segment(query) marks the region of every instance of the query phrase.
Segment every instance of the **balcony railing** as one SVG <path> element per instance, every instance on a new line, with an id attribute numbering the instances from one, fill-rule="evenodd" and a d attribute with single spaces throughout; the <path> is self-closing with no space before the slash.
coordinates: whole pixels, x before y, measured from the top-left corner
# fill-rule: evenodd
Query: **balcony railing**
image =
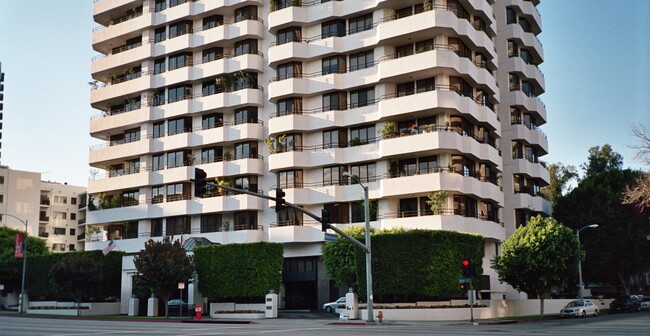
<path id="1" fill-rule="evenodd" d="M 109 141 L 102 144 L 93 145 L 89 148 L 91 151 L 109 147 L 117 146 L 133 142 L 157 139 L 164 137 L 165 135 L 170 136 L 178 134 L 191 133 L 199 134 L 203 132 L 218 127 L 205 128 L 202 126 L 198 126 L 193 128 L 188 128 L 175 133 L 169 133 L 167 132 L 155 137 L 151 135 L 130 138 L 125 140 Z M 248 122 L 223 122 L 222 125 L 233 127 L 245 124 L 254 124 L 263 125 L 263 120 L 252 120 Z M 114 174 L 117 176 L 139 173 L 139 169 L 127 172 L 123 172 L 119 174 Z M 223 159 L 227 161 L 232 160 L 233 156 L 224 155 Z M 262 155 L 256 155 L 253 157 L 246 157 L 249 158 L 263 159 Z M 192 165 L 188 163 L 182 165 Z M 234 160 L 240 159 L 235 157 Z M 101 176 L 98 178 L 102 178 L 105 176 Z M 178 166 L 183 166 L 179 164 Z M 141 170 L 143 167 L 140 167 Z"/>
<path id="2" fill-rule="evenodd" d="M 450 215 L 482 219 L 480 220 L 491 221 L 503 225 L 503 222 L 500 221 L 495 211 L 489 212 L 486 215 L 483 211 L 479 211 L 475 209 L 444 208 L 439 211 L 440 212 L 435 213 L 429 209 L 417 211 L 402 211 L 395 213 L 386 213 L 378 216 L 378 219 L 386 219 L 401 218 L 414 217 L 438 215 L 447 216 L 452 216 Z"/>
<path id="3" fill-rule="evenodd" d="M 390 93 L 376 98 L 354 103 L 334 105 L 311 109 L 302 109 L 294 108 L 290 110 L 279 112 L 274 112 L 270 114 L 270 118 L 281 117 L 291 115 L 316 114 L 331 111 L 341 111 L 374 105 L 379 102 L 391 99 L 404 97 L 416 94 L 438 90 L 439 91 L 455 92 L 462 97 L 467 97 L 473 100 L 478 105 L 487 107 L 494 112 L 494 106 L 490 104 L 486 104 L 482 99 L 478 99 L 473 94 L 467 95 L 457 88 L 449 85 L 436 84 L 434 88 L 421 92 L 413 92 L 409 94 L 401 93 Z M 497 120 L 501 120 L 500 119 L 497 115 Z"/>
<path id="4" fill-rule="evenodd" d="M 501 156 L 501 151 L 496 145 L 495 140 L 488 138 L 482 138 L 466 132 L 459 127 L 441 126 L 433 124 L 430 125 L 420 125 L 415 128 L 409 128 L 395 133 L 391 135 L 383 135 L 371 138 L 362 139 L 354 138 L 345 143 L 334 142 L 308 146 L 298 146 L 296 145 L 276 147 L 270 150 L 270 154 L 274 154 L 286 152 L 303 151 L 309 151 L 311 152 L 324 150 L 334 148 L 343 148 L 352 147 L 374 143 L 379 141 L 428 133 L 437 132 L 451 132 L 456 133 L 462 136 L 471 138 L 482 144 L 486 144 L 498 150 Z"/>
<path id="5" fill-rule="evenodd" d="M 369 183 L 396 178 L 412 176 L 423 175 L 438 173 L 452 173 L 459 174 L 466 177 L 471 177 L 483 182 L 489 182 L 499 187 L 499 178 L 497 175 L 487 176 L 482 176 L 478 170 L 464 170 L 453 167 L 441 167 L 435 166 L 424 170 L 419 169 L 395 172 L 391 172 L 373 176 L 360 177 L 361 183 Z M 289 183 L 282 183 L 278 185 L 271 185 L 268 190 L 274 190 L 277 188 L 291 189 L 292 188 L 300 189 L 305 188 L 311 188 L 331 186 L 344 186 L 352 184 L 349 178 L 343 177 L 337 180 L 338 179 L 316 182 L 304 182 L 296 181 Z"/>
<path id="6" fill-rule="evenodd" d="M 513 152 L 512 158 L 515 159 L 524 159 L 532 163 L 538 163 L 543 167 L 547 169 L 549 169 L 548 168 L 545 162 L 540 160 L 537 156 L 533 155 L 525 154 L 521 153 Z"/>
<path id="7" fill-rule="evenodd" d="M 536 131 L 545 138 L 547 138 L 546 134 L 539 127 L 539 126 L 533 124 L 525 121 L 521 118 L 511 118 L 511 125 L 523 125 L 529 129 L 535 131 Z"/>
<path id="8" fill-rule="evenodd" d="M 407 15 L 399 15 L 394 12 L 373 23 L 372 29 L 383 23 L 398 20 L 426 12 L 435 10 L 440 11 L 447 11 L 452 12 L 457 18 L 467 20 L 472 27 L 477 31 L 482 31 L 487 34 L 481 26 L 472 22 L 470 17 L 464 17 L 460 15 L 457 9 L 449 6 L 434 4 L 431 2 L 424 2 L 422 7 L 412 7 L 412 11 Z M 322 0 L 302 1 L 299 0 L 290 2 L 285 5 L 279 6 L 274 6 L 275 2 L 271 0 L 271 12 L 291 7 L 305 7 L 317 5 L 322 3 Z M 326 35 L 321 34 L 310 38 L 301 38 L 301 42 L 308 43 L 322 39 L 328 38 L 333 36 L 342 37 L 336 34 Z M 349 29 L 344 36 L 371 29 Z M 272 46 L 277 45 L 273 41 L 271 45 Z M 337 1 L 344 1 L 342 0 L 334 0 Z"/>
<path id="9" fill-rule="evenodd" d="M 39 232 L 38 235 L 40 237 L 45 238 L 49 237 L 49 233 L 47 232 Z"/>

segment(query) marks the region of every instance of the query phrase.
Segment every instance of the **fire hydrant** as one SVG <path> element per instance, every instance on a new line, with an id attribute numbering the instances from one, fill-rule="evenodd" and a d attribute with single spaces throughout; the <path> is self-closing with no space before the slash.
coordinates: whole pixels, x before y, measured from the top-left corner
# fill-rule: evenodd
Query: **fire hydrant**
<path id="1" fill-rule="evenodd" d="M 380 311 L 379 311 L 377 316 L 376 316 L 380 324 L 381 323 L 383 322 L 383 313 Z"/>

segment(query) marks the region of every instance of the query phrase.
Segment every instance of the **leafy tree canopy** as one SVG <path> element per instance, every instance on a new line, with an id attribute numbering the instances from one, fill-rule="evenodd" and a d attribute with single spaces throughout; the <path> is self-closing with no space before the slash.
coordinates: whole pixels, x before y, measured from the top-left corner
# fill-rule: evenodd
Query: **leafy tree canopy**
<path id="1" fill-rule="evenodd" d="M 181 246 L 178 240 L 172 242 L 170 237 L 164 237 L 162 241 L 158 241 L 150 240 L 145 243 L 145 248 L 138 253 L 134 259 L 134 263 L 142 284 L 150 288 L 152 292 L 165 301 L 165 316 L 169 317 L 169 311 L 168 302 L 171 297 L 178 289 L 178 282 L 188 282 L 193 276 L 194 270 L 193 257 L 187 255 L 185 250 Z"/>
<path id="2" fill-rule="evenodd" d="M 572 231 L 555 220 L 550 218 L 544 218 L 539 215 L 530 219 L 526 225 L 520 227 L 503 243 L 501 255 L 496 255 L 492 261 L 492 266 L 498 274 L 499 280 L 507 283 L 517 290 L 536 295 L 540 298 L 540 314 L 543 315 L 543 300 L 544 294 L 548 293 L 553 286 L 563 289 L 576 278 L 577 259 L 582 256 L 576 236 Z"/>
<path id="3" fill-rule="evenodd" d="M 24 232 L 5 227 L 0 227 L 0 283 L 5 284 L 5 291 L 11 291 L 20 289 L 22 273 L 22 259 L 14 258 L 15 246 L 15 241 L 16 233 Z M 26 241 L 27 245 L 27 252 L 28 256 L 50 254 L 44 240 L 34 237 L 28 236 Z"/>
<path id="4" fill-rule="evenodd" d="M 626 187 L 634 184 L 642 173 L 628 170 L 609 170 L 587 176 L 567 195 L 559 198 L 554 209 L 554 216 L 575 231 L 589 224 L 599 224 L 598 228 L 582 232 L 580 237 L 586 252 L 586 259 L 583 265 L 583 277 L 586 282 L 596 282 L 612 284 L 621 284 L 626 292 L 630 292 L 630 277 L 650 268 L 650 242 L 647 238 L 650 233 L 650 226 L 648 222 L 649 208 L 643 214 L 637 206 L 622 204 L 622 194 Z"/>
<path id="5" fill-rule="evenodd" d="M 589 150 L 589 155 L 586 163 L 582 164 L 581 167 L 585 172 L 585 176 L 587 177 L 600 172 L 612 170 L 622 170 L 623 158 L 619 153 L 613 151 L 612 147 L 608 144 L 606 144 L 601 147 L 597 146 L 591 147 Z"/>
<path id="6" fill-rule="evenodd" d="M 578 173 L 575 167 L 570 165 L 566 166 L 558 162 L 550 165 L 549 168 L 550 182 L 548 186 L 542 187 L 540 191 L 551 204 L 554 205 L 557 199 L 564 194 L 567 189 L 570 182 L 578 177 Z"/>
<path id="7" fill-rule="evenodd" d="M 87 294 L 92 292 L 94 288 L 101 285 L 103 280 L 103 271 L 100 263 L 89 254 L 68 254 L 60 261 L 52 266 L 50 273 L 52 279 L 62 291 L 70 295 L 77 304 L 78 309 L 76 314 L 80 315 L 79 305 L 81 301 Z"/>

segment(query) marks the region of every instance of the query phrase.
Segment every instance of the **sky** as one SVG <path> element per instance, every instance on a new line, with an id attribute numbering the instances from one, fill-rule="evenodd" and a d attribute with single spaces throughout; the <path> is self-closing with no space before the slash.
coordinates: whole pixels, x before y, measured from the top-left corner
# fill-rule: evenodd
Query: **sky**
<path id="1" fill-rule="evenodd" d="M 544 46 L 545 60 L 540 66 L 545 75 L 546 91 L 541 97 L 547 108 L 548 123 L 541 127 L 549 141 L 549 154 L 542 157 L 545 162 L 579 166 L 586 161 L 589 148 L 609 144 L 624 157 L 624 168 L 649 169 L 633 159 L 635 151 L 628 146 L 639 143 L 631 134 L 632 124 L 643 123 L 650 128 L 650 19 L 650 0 L 542 0 L 538 8 L 542 17 L 542 32 L 539 36 Z M 97 24 L 92 21 L 92 0 L 40 0 L 22 1 L 0 0 L 0 62 L 5 73 L 4 110 L 0 164 L 16 169 L 42 173 L 42 179 L 86 187 L 90 169 L 88 162 L 89 147 L 103 142 L 89 137 L 89 118 L 99 112 L 90 107 L 90 60 L 96 53 L 91 48 L 91 31 Z"/>

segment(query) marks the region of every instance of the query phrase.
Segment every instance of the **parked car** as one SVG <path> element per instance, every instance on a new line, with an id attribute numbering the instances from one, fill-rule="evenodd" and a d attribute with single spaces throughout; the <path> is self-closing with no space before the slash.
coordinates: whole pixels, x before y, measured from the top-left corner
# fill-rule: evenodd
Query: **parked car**
<path id="1" fill-rule="evenodd" d="M 650 297 L 646 297 L 641 300 L 640 307 L 641 310 L 650 310 Z"/>
<path id="2" fill-rule="evenodd" d="M 327 303 L 323 305 L 323 310 L 324 308 L 325 312 L 330 313 L 335 312 L 337 308 L 345 308 L 346 301 L 346 297 L 340 297 L 339 299 L 334 302 Z"/>
<path id="3" fill-rule="evenodd" d="M 562 309 L 560 313 L 561 317 L 585 317 L 589 315 L 598 316 L 599 312 L 598 306 L 591 301 L 587 300 L 575 300 L 570 302 Z"/>
<path id="4" fill-rule="evenodd" d="M 641 301 L 638 296 L 634 295 L 620 295 L 613 300 L 610 304 L 610 308 L 612 313 L 619 312 L 624 312 L 626 311 L 631 312 L 636 311 L 640 311 L 640 305 Z"/>
<path id="5" fill-rule="evenodd" d="M 181 311 L 181 307 L 182 309 L 182 315 L 185 316 L 190 316 L 194 314 L 194 306 L 183 300 L 182 302 L 180 299 L 173 299 L 168 301 L 169 313 L 170 316 L 176 316 L 180 315 Z"/>

